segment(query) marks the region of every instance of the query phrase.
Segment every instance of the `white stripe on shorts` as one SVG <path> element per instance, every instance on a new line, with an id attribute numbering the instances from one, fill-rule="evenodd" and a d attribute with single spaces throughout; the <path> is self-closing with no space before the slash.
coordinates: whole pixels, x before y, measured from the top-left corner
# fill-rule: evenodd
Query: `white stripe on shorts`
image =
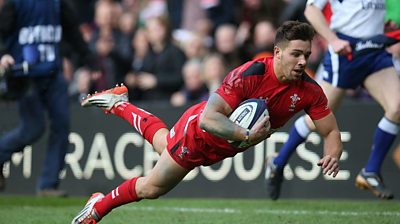
<path id="1" fill-rule="evenodd" d="M 337 87 L 338 83 L 339 75 L 339 58 L 338 54 L 334 52 L 333 48 L 329 45 L 329 47 L 328 48 L 331 56 L 332 72 L 333 73 L 332 80 L 331 84 L 336 87 Z"/>

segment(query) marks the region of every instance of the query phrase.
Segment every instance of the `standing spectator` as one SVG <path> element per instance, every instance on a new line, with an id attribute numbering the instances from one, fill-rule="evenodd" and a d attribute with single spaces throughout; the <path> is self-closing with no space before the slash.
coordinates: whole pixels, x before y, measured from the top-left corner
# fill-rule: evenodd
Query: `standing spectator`
<path id="1" fill-rule="evenodd" d="M 308 0 L 305 15 L 310 22 L 316 29 L 330 44 L 323 63 L 325 71 L 321 85 L 327 95 L 331 110 L 337 110 L 345 94 L 347 89 L 353 89 L 363 85 L 369 93 L 382 107 L 384 111 L 384 115 L 377 125 L 373 138 L 372 150 L 366 164 L 360 171 L 355 181 L 356 186 L 361 189 L 368 189 L 377 197 L 383 199 L 393 199 L 393 194 L 384 184 L 381 174 L 381 169 L 383 162 L 399 131 L 400 119 L 400 80 L 393 66 L 392 56 L 384 49 L 377 50 L 358 56 L 349 57 L 353 50 L 351 46 L 355 45 L 364 38 L 369 38 L 384 32 L 385 0 L 372 1 L 365 5 L 362 1 L 341 1 L 329 0 L 332 11 L 331 23 L 329 27 L 322 12 L 328 0 Z M 274 200 L 278 199 L 283 178 L 283 170 L 293 152 L 295 151 L 298 145 L 305 141 L 308 135 L 314 127 L 307 116 L 298 118 L 290 132 L 289 139 L 280 150 L 278 156 L 268 163 L 266 172 L 268 179 L 268 189 L 270 196 Z"/>
<path id="2" fill-rule="evenodd" d="M 178 90 L 183 85 L 182 74 L 182 67 L 186 60 L 185 56 L 181 49 L 174 44 L 172 40 L 171 32 L 167 18 L 163 17 L 154 17 L 146 20 L 146 30 L 147 38 L 150 44 L 150 48 L 145 57 L 143 63 L 143 67 L 137 77 L 137 87 L 143 92 L 143 96 L 142 100 L 164 100 L 169 101 L 172 94 Z"/>
<path id="3" fill-rule="evenodd" d="M 216 92 L 212 94 L 208 100 L 195 105 L 187 110 L 170 131 L 166 127 L 165 123 L 157 117 L 127 102 L 127 89 L 122 85 L 91 96 L 83 101 L 82 106 L 97 106 L 107 113 L 111 113 L 122 118 L 135 128 L 153 147 L 161 156 L 152 170 L 144 177 L 137 176 L 126 181 L 106 195 L 95 193 L 72 221 L 72 224 L 97 223 L 114 209 L 122 205 L 139 201 L 143 199 L 156 199 L 170 191 L 181 182 L 186 175 L 193 169 L 199 166 L 209 166 L 246 150 L 269 137 L 277 129 L 281 127 L 293 116 L 297 113 L 304 110 L 309 113 L 327 143 L 323 157 L 318 163 L 322 168 L 324 174 L 335 177 L 339 171 L 339 159 L 342 152 L 342 145 L 335 117 L 327 106 L 327 100 L 321 88 L 318 84 L 308 77 L 304 70 L 308 57 L 311 52 L 311 40 L 315 34 L 311 26 L 305 23 L 291 21 L 286 23 L 277 31 L 276 44 L 274 51 L 274 56 L 251 61 L 230 72 Z M 227 117 L 242 102 L 247 99 L 265 99 L 269 109 L 269 115 L 259 119 L 251 129 L 247 129 L 236 124 Z M 244 147 L 238 147 L 231 144 L 227 140 L 243 142 Z M 292 105 L 288 111 L 288 105 Z"/>
<path id="4" fill-rule="evenodd" d="M 43 135 L 45 127 L 45 111 L 49 113 L 50 125 L 50 134 L 47 145 L 43 171 L 38 181 L 37 192 L 39 196 L 65 196 L 66 192 L 58 189 L 60 181 L 59 172 L 64 168 L 64 160 L 68 147 L 69 123 L 69 102 L 67 84 L 62 73 L 62 57 L 59 52 L 61 39 L 69 42 L 88 63 L 90 59 L 90 53 L 80 34 L 74 11 L 70 7 L 68 1 L 36 0 L 6 0 L 0 12 L 0 39 L 4 41 L 0 46 L 4 46 L 3 53 L 1 57 L 0 67 L 7 68 L 24 63 L 29 63 L 29 70 L 16 72 L 12 75 L 27 84 L 27 91 L 19 92 L 18 107 L 21 119 L 18 127 L 2 136 L 0 140 L 0 188 L 3 189 L 5 185 L 5 179 L 2 172 L 3 164 L 11 159 L 12 153 L 23 150 L 25 146 L 33 144 Z"/>

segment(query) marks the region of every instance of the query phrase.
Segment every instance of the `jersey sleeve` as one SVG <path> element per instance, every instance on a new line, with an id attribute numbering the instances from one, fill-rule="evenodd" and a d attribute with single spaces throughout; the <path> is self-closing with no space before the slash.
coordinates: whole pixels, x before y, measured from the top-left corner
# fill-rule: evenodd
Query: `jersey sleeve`
<path id="1" fill-rule="evenodd" d="M 328 101 L 326 97 L 321 88 L 319 88 L 319 89 L 312 101 L 312 105 L 304 111 L 311 117 L 312 120 L 318 120 L 328 115 L 331 111 L 328 106 Z"/>
<path id="2" fill-rule="evenodd" d="M 233 109 L 237 107 L 241 102 L 247 99 L 252 98 L 254 94 L 259 86 L 259 82 L 255 79 L 251 78 L 252 75 L 259 74 L 264 74 L 265 70 L 265 64 L 262 62 L 254 61 L 250 61 L 235 69 L 226 76 L 221 85 L 216 91 L 231 107 Z"/>
<path id="3" fill-rule="evenodd" d="M 217 88 L 216 93 L 220 95 L 231 107 L 233 110 L 242 100 L 244 95 L 243 80 L 240 74 L 240 67 L 239 67 L 229 73 L 224 79 L 222 83 L 218 89 Z"/>

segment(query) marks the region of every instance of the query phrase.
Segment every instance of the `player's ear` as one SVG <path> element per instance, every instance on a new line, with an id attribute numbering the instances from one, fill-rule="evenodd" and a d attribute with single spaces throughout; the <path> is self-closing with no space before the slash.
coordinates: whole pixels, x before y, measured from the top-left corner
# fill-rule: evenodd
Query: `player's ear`
<path id="1" fill-rule="evenodd" d="M 274 46 L 274 58 L 279 59 L 281 59 L 282 49 L 280 47 L 276 46 Z"/>

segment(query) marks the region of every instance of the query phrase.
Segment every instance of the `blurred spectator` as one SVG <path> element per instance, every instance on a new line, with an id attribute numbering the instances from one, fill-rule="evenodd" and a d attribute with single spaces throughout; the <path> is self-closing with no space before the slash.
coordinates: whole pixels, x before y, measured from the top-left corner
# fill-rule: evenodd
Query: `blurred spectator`
<path id="1" fill-rule="evenodd" d="M 280 15 L 279 19 L 279 23 L 282 23 L 289 20 L 297 20 L 303 22 L 307 22 L 307 21 L 304 15 L 304 12 L 307 0 L 284 0 L 286 1 L 286 5 L 283 9 Z"/>
<path id="2" fill-rule="evenodd" d="M 119 29 L 124 35 L 130 39 L 132 38 L 136 27 L 137 27 L 137 16 L 133 12 L 127 11 L 123 13 L 122 14 L 119 20 Z"/>
<path id="3" fill-rule="evenodd" d="M 149 19 L 155 17 L 162 17 L 167 15 L 168 14 L 167 5 L 165 0 L 142 0 L 141 3 L 139 11 L 139 24 L 140 26 L 144 26 Z"/>
<path id="4" fill-rule="evenodd" d="M 223 56 L 225 63 L 227 66 L 227 70 L 231 70 L 242 64 L 243 60 L 241 58 L 239 49 L 240 47 L 238 43 L 237 44 L 236 33 L 237 30 L 235 26 L 230 24 L 225 24 L 218 27 L 215 33 L 215 44 L 214 42 L 215 51 L 219 53 Z"/>
<path id="5" fill-rule="evenodd" d="M 271 22 L 267 20 L 264 20 L 257 23 L 254 29 L 254 33 L 253 35 L 252 42 L 248 44 L 249 45 L 243 49 L 248 52 L 246 52 L 246 58 L 250 59 L 264 57 L 273 55 L 273 49 L 276 30 L 274 26 Z"/>
<path id="6" fill-rule="evenodd" d="M 200 60 L 207 54 L 208 50 L 204 38 L 200 35 L 196 33 L 192 33 L 186 42 L 182 43 L 182 47 L 187 58 L 190 59 L 196 59 Z"/>
<path id="7" fill-rule="evenodd" d="M 267 5 L 268 5 L 267 1 L 261 0 L 240 0 L 239 4 L 238 5 L 238 9 L 239 9 L 237 13 L 238 15 L 238 19 L 239 23 L 247 23 L 252 28 L 260 21 L 265 20 L 269 17 L 268 13 Z"/>
<path id="8" fill-rule="evenodd" d="M 204 7 L 202 7 L 201 1 L 195 0 L 167 0 L 168 8 L 168 13 L 171 23 L 171 27 L 173 30 L 180 29 L 187 31 L 195 31 L 196 27 L 197 21 L 202 20 L 208 19 L 207 17 L 207 13 Z"/>
<path id="9" fill-rule="evenodd" d="M 142 6 L 144 5 L 146 1 L 138 0 L 121 0 L 121 6 L 124 10 L 132 13 L 138 15 L 140 11 Z"/>
<path id="10" fill-rule="evenodd" d="M 280 22 L 279 20 L 281 13 L 286 6 L 288 0 L 267 0 L 269 1 L 263 0 L 241 0 L 238 4 L 238 21 L 243 23 L 247 23 L 253 29 L 256 23 L 263 20 L 268 20 L 272 22 L 275 27 L 279 26 Z M 301 1 L 299 0 L 293 0 L 296 1 Z"/>
<path id="11" fill-rule="evenodd" d="M 70 0 L 76 10 L 77 13 L 76 14 L 77 18 L 80 23 L 84 23 L 89 24 L 93 22 L 94 14 L 94 7 L 97 0 L 83 0 L 85 1 L 79 0 Z"/>
<path id="12" fill-rule="evenodd" d="M 172 40 L 171 32 L 167 18 L 163 17 L 154 17 L 146 20 L 146 34 L 150 44 L 150 48 L 145 57 L 143 63 L 143 67 L 137 77 L 137 88 L 143 92 L 142 100 L 169 100 L 172 94 L 178 90 L 183 85 L 182 76 L 182 68 L 186 58 L 182 50 L 173 43 Z"/>
<path id="13" fill-rule="evenodd" d="M 82 23 L 84 24 L 81 24 L 79 28 L 81 33 L 82 33 L 83 38 L 86 43 L 89 43 L 92 37 L 94 31 L 94 27 L 87 23 Z"/>
<path id="14" fill-rule="evenodd" d="M 89 47 L 97 56 L 98 62 L 100 66 L 101 72 L 97 74 L 92 75 L 92 80 L 91 85 L 93 85 L 92 89 L 99 90 L 105 89 L 110 87 L 117 83 L 122 82 L 125 74 L 129 71 L 131 54 L 132 54 L 131 49 L 127 46 L 130 46 L 130 39 L 117 29 L 118 21 L 120 10 L 120 4 L 110 1 L 100 0 L 96 3 L 95 14 L 95 22 L 96 28 L 89 43 Z"/>
<path id="15" fill-rule="evenodd" d="M 301 0 L 267 0 L 269 1 L 265 1 L 266 6 L 264 9 L 266 10 L 262 11 L 266 14 L 266 19 L 272 21 L 275 27 L 279 27 L 281 24 L 279 20 L 280 16 L 285 8 L 287 4 L 291 4 L 288 2 L 293 1 L 303 1 Z"/>
<path id="16" fill-rule="evenodd" d="M 92 78 L 91 77 L 92 73 L 89 69 L 85 67 L 81 67 L 74 72 L 74 78 L 70 84 L 69 87 L 69 93 L 70 97 L 72 100 L 72 102 L 79 102 L 90 93 L 92 92 L 91 87 L 91 82 Z"/>
<path id="17" fill-rule="evenodd" d="M 142 99 L 142 92 L 138 85 L 137 77 L 139 73 L 143 68 L 144 59 L 149 49 L 149 43 L 147 39 L 146 32 L 143 28 L 139 28 L 135 33 L 132 39 L 131 43 L 133 54 L 130 71 L 125 75 L 124 82 L 129 90 L 129 100 L 138 100 Z"/>
<path id="18" fill-rule="evenodd" d="M 236 0 L 199 0 L 202 8 L 206 10 L 208 19 L 211 23 L 211 35 L 215 33 L 213 32 L 220 26 L 224 24 L 235 24 L 236 20 L 235 10 L 237 5 L 237 4 Z"/>
<path id="19" fill-rule="evenodd" d="M 197 103 L 207 99 L 209 95 L 209 92 L 202 78 L 201 67 L 201 62 L 196 59 L 188 60 L 183 67 L 183 74 L 184 84 L 180 91 L 174 93 L 171 97 L 170 101 L 171 105 L 177 107 Z"/>
<path id="20" fill-rule="evenodd" d="M 210 93 L 214 92 L 220 85 L 226 74 L 227 69 L 223 59 L 221 55 L 217 53 L 211 53 L 206 56 L 203 60 L 202 65 L 203 63 L 202 75 L 203 73 L 203 78 Z"/>

